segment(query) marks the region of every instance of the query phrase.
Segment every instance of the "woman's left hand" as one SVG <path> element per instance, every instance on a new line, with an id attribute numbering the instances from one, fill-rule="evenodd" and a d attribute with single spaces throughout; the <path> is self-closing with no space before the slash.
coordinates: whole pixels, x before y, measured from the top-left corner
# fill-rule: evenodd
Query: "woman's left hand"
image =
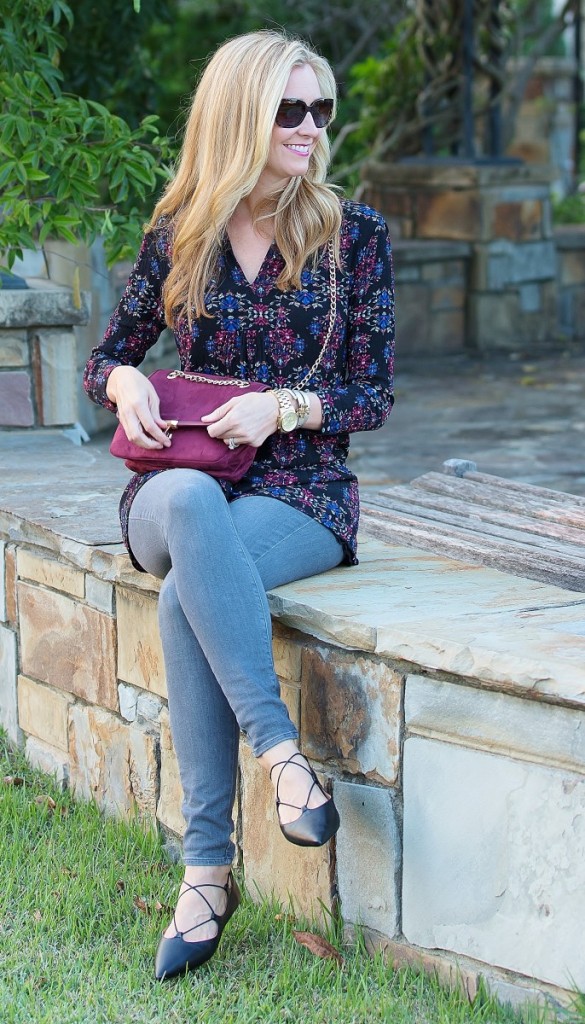
<path id="1" fill-rule="evenodd" d="M 226 441 L 232 438 L 239 444 L 250 444 L 257 448 L 276 430 L 279 406 L 275 395 L 269 392 L 254 392 L 249 394 L 237 396 L 220 406 L 213 412 L 202 417 L 202 421 L 208 423 L 208 435 Z"/>

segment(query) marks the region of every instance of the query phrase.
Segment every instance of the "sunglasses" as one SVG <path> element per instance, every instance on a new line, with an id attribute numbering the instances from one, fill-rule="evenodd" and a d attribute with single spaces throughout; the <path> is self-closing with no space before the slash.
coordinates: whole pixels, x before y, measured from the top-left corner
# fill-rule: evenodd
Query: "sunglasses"
<path id="1" fill-rule="evenodd" d="M 284 128 L 296 128 L 303 122 L 307 114 L 310 113 L 317 128 L 324 128 L 332 119 L 334 99 L 321 98 L 314 101 L 310 106 L 304 101 L 300 99 L 285 99 L 281 100 L 275 119 L 276 124 Z"/>

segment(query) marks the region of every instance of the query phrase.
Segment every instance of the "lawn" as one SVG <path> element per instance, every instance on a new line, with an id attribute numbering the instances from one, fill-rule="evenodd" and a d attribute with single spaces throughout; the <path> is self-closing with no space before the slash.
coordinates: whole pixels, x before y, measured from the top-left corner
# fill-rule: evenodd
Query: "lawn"
<path id="1" fill-rule="evenodd" d="M 347 948 L 335 923 L 327 935 L 344 960 L 320 959 L 294 939 L 293 930 L 308 927 L 307 922 L 295 921 L 268 902 L 258 907 L 247 897 L 227 928 L 215 958 L 196 973 L 160 985 L 153 979 L 153 955 L 176 893 L 182 869 L 167 862 L 160 838 L 152 831 L 104 817 L 93 804 L 74 802 L 70 794 L 60 792 L 51 779 L 31 770 L 19 753 L 11 752 L 0 737 L 0 1024 L 221 1024 L 268 1024 L 293 1021 L 303 1024 L 513 1024 L 522 1018 L 483 995 L 472 1004 L 460 994 L 443 991 L 433 980 L 409 971 L 395 971 L 379 956 L 370 959 L 360 943 Z M 530 1010 L 523 1019 L 535 1022 L 538 1015 Z"/>

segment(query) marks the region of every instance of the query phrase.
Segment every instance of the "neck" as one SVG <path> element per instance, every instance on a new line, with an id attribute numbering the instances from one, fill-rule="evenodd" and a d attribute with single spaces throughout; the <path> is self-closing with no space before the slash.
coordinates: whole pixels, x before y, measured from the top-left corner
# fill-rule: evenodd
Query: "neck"
<path id="1" fill-rule="evenodd" d="M 268 178 L 263 173 L 250 193 L 239 202 L 237 210 L 248 219 L 252 222 L 257 210 L 262 207 L 266 200 L 273 200 L 275 195 L 284 190 L 290 179 L 286 178 L 282 179 Z M 261 223 L 268 223 L 272 224 L 272 217 L 269 221 L 264 221 Z"/>

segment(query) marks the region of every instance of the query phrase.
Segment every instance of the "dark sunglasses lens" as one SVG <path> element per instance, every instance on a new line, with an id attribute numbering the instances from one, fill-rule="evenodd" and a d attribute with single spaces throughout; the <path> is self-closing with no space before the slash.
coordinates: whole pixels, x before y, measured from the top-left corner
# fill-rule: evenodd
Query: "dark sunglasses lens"
<path id="1" fill-rule="evenodd" d="M 325 127 L 330 121 L 333 110 L 333 99 L 323 99 L 314 102 L 309 108 L 303 100 L 282 100 L 278 109 L 275 120 L 280 127 L 289 128 L 298 127 L 306 117 L 307 111 L 311 112 L 315 125 L 320 128 Z"/>
<path id="2" fill-rule="evenodd" d="M 333 100 L 329 99 L 324 99 L 315 102 L 310 109 L 316 126 L 320 128 L 325 127 L 329 122 L 331 118 L 333 110 Z"/>
<path id="3" fill-rule="evenodd" d="M 276 115 L 276 122 L 280 127 L 289 128 L 297 127 L 304 119 L 306 115 L 307 109 L 306 105 L 301 101 L 295 101 L 291 102 L 286 100 L 281 102 Z"/>

